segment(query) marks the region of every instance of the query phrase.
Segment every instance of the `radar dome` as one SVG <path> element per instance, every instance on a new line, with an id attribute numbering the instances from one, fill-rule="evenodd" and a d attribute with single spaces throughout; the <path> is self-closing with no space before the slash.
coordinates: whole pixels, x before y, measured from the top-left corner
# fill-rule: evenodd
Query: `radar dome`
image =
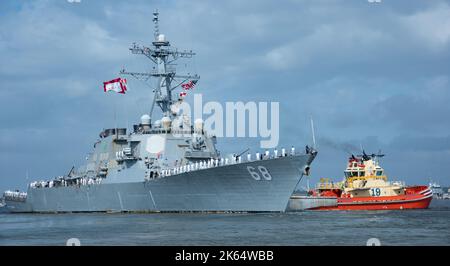
<path id="1" fill-rule="evenodd" d="M 202 119 L 200 118 L 196 119 L 194 122 L 194 126 L 196 131 L 202 131 L 203 129 L 203 123 L 204 123 Z"/>
<path id="2" fill-rule="evenodd" d="M 149 115 L 147 114 L 145 114 L 141 116 L 141 124 L 144 125 L 150 125 L 150 121 L 151 119 Z"/>
<path id="3" fill-rule="evenodd" d="M 165 42 L 166 41 L 165 36 L 164 34 L 159 34 L 158 37 L 158 41 L 161 42 Z"/>
<path id="4" fill-rule="evenodd" d="M 164 129 L 169 129 L 171 125 L 171 119 L 168 117 L 163 117 L 161 120 L 162 125 Z"/>

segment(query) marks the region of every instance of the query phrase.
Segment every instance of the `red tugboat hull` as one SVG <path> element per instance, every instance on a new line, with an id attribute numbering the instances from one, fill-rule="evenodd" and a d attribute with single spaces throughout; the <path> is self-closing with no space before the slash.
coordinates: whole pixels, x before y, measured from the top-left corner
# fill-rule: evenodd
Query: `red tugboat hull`
<path id="1" fill-rule="evenodd" d="M 314 210 L 391 210 L 414 209 L 427 209 L 432 199 L 432 192 L 427 186 L 418 186 L 416 187 L 408 187 L 405 195 L 380 197 L 364 197 L 350 198 L 338 197 L 336 206 L 325 206 L 312 209 Z"/>

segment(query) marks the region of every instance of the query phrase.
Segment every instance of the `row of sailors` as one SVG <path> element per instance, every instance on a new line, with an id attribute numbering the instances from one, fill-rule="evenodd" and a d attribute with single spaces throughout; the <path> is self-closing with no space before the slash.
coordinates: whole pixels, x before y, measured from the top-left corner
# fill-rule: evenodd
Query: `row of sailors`
<path id="1" fill-rule="evenodd" d="M 49 188 L 61 186 L 65 187 L 73 185 L 79 185 L 77 186 L 84 185 L 89 185 L 100 184 L 101 182 L 101 178 L 95 178 L 97 179 L 89 178 L 81 178 L 74 181 L 61 180 L 59 181 L 38 181 L 30 183 L 30 187 L 33 188 Z"/>
<path id="2" fill-rule="evenodd" d="M 50 188 L 60 185 L 58 186 L 67 186 L 67 181 L 63 180 L 60 181 L 58 181 L 58 185 L 56 185 L 56 182 L 54 181 L 38 181 L 32 182 L 29 184 L 30 188 L 46 188 L 46 187 Z"/>
<path id="3" fill-rule="evenodd" d="M 3 195 L 5 199 L 26 199 L 27 195 L 27 193 L 26 192 L 12 191 L 8 191 L 10 190 L 6 191 L 5 191 Z"/>
<path id="4" fill-rule="evenodd" d="M 287 156 L 286 150 L 283 148 L 282 147 L 281 154 L 279 154 L 277 149 L 274 149 L 273 151 L 273 155 L 272 157 L 270 153 L 267 149 L 264 154 L 256 153 L 256 160 L 260 160 L 274 158 L 283 157 Z M 291 147 L 291 151 L 290 155 L 295 155 L 295 147 Z M 251 155 L 249 152 L 247 155 L 247 161 L 251 161 L 252 160 Z"/>
<path id="5" fill-rule="evenodd" d="M 100 184 L 102 179 L 100 178 L 94 178 L 96 179 L 90 178 L 83 178 L 79 179 L 76 179 L 76 183 L 74 184 L 79 185 L 89 185 Z"/>
<path id="6" fill-rule="evenodd" d="M 228 158 L 212 159 L 205 161 L 197 162 L 177 167 L 170 169 L 162 170 L 161 173 L 163 177 L 181 173 L 204 169 L 226 165 L 231 164 L 242 163 L 242 157 L 234 155 L 231 160 Z M 287 154 L 284 148 L 283 148 L 279 156 L 278 151 L 276 148 L 272 157 L 269 151 L 265 151 L 265 154 L 256 153 L 256 160 L 264 160 L 272 158 L 285 157 Z M 247 155 L 247 161 L 252 161 L 252 157 L 249 152 Z M 291 149 L 291 155 L 295 155 L 295 149 L 293 146 Z"/>
<path id="7" fill-rule="evenodd" d="M 31 182 L 29 185 L 30 188 L 53 187 L 53 181 L 33 181 L 35 182 Z M 63 182 L 62 180 L 61 182 Z"/>

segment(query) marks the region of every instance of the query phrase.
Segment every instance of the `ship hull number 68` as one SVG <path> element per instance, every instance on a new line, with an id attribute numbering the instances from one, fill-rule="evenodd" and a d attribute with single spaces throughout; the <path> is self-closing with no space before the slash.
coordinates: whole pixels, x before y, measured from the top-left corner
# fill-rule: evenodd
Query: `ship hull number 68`
<path id="1" fill-rule="evenodd" d="M 258 181 L 262 179 L 269 181 L 272 180 L 272 176 L 271 175 L 268 171 L 266 167 L 262 166 L 257 166 L 257 168 L 251 166 L 247 166 L 247 169 L 252 178 Z"/>

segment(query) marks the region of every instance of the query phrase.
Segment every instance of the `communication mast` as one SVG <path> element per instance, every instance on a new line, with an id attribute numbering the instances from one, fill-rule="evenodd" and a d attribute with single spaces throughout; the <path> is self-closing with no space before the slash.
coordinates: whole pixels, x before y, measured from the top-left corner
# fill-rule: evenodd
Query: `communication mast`
<path id="1" fill-rule="evenodd" d="M 180 51 L 176 48 L 172 48 L 169 41 L 167 41 L 165 35 L 159 33 L 159 14 L 157 10 L 153 13 L 154 31 L 154 40 L 151 47 L 141 46 L 135 43 L 134 42 L 129 50 L 134 54 L 139 54 L 144 55 L 152 61 L 156 65 L 151 72 L 130 72 L 123 69 L 119 73 L 123 75 L 129 75 L 139 79 L 147 79 L 152 77 L 157 79 L 157 84 L 154 90 L 154 96 L 150 111 L 150 117 L 152 116 L 155 104 L 156 103 L 161 109 L 164 115 L 171 118 L 174 116 L 170 110 L 171 105 L 175 102 L 172 96 L 172 91 L 188 80 L 197 81 L 201 78 L 198 74 L 190 75 L 177 75 L 176 72 L 175 61 L 181 58 L 191 58 L 196 54 L 191 50 L 187 51 L 187 50 Z"/>

